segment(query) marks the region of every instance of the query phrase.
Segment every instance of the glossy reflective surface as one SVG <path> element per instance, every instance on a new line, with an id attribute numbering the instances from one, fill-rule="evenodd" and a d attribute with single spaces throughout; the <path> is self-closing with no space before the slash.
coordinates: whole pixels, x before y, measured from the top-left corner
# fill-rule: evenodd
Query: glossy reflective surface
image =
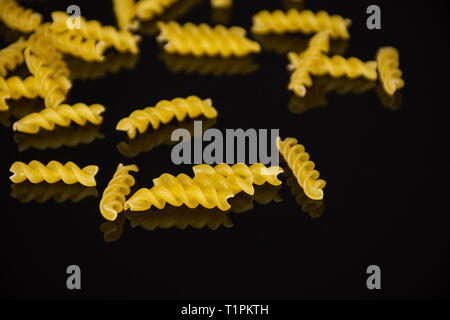
<path id="1" fill-rule="evenodd" d="M 395 97 L 386 97 L 376 83 L 360 80 L 317 78 L 305 98 L 299 99 L 286 89 L 289 78 L 286 54 L 289 50 L 301 50 L 307 45 L 307 36 L 249 36 L 261 42 L 263 52 L 241 60 L 199 59 L 166 55 L 155 41 L 156 30 L 153 23 L 143 24 L 139 57 L 109 52 L 105 64 L 88 63 L 72 58 L 66 59 L 75 81 L 67 102 L 101 103 L 107 108 L 102 126 L 73 127 L 31 136 L 12 132 L 11 125 L 15 119 L 43 107 L 42 101 L 16 101 L 9 112 L 0 114 L 3 142 L 2 242 L 1 296 L 19 298 L 385 298 L 424 298 L 449 296 L 449 215 L 439 206 L 440 198 L 435 193 L 432 153 L 434 108 L 449 105 L 440 101 L 442 93 L 446 92 L 442 54 L 443 32 L 440 26 L 447 18 L 441 6 L 412 8 L 387 1 L 382 2 L 382 31 L 368 31 L 365 26 L 367 2 L 305 1 L 306 7 L 314 11 L 322 9 L 351 18 L 351 41 L 332 44 L 332 52 L 371 61 L 379 46 L 392 45 L 398 48 L 406 87 Z M 211 99 L 219 114 L 217 120 L 204 122 L 202 127 L 231 128 L 279 128 L 282 136 L 294 136 L 305 146 L 327 184 L 323 202 L 308 200 L 288 171 L 282 175 L 282 188 L 261 186 L 253 196 L 239 195 L 233 200 L 231 212 L 226 214 L 200 209 L 167 208 L 159 212 L 125 213 L 115 222 L 105 222 L 98 209 L 99 198 L 119 162 L 138 165 L 137 187 L 151 186 L 154 178 L 165 172 L 191 174 L 190 165 L 172 165 L 170 132 L 179 126 L 192 131 L 192 122 L 172 123 L 130 141 L 124 133 L 114 131 L 115 123 L 134 109 L 154 105 L 158 100 L 192 95 Z M 97 164 L 100 168 L 97 188 L 57 185 L 10 185 L 7 170 L 15 160 L 72 161 L 80 165 Z M 220 21 L 229 25 L 240 25 L 249 29 L 252 15 L 258 11 L 292 5 L 291 1 L 236 1 L 231 12 L 211 12 L 208 1 L 187 1 L 168 12 L 178 21 L 209 22 Z M 111 1 L 87 1 L 81 7 L 83 16 L 110 24 L 115 24 Z M 73 263 L 82 269 L 82 291 L 75 292 L 66 289 L 66 267 Z M 64 9 L 74 1 L 23 1 L 48 17 L 51 11 Z M 368 291 L 366 268 L 373 264 L 379 265 L 382 272 L 382 291 Z M 1 25 L 0 36 L 4 44 L 13 41 L 18 35 Z"/>

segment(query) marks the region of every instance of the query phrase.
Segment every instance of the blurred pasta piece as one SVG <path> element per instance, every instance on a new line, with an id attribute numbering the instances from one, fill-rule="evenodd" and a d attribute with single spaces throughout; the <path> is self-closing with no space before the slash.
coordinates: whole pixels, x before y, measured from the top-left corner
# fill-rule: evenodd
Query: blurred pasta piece
<path id="1" fill-rule="evenodd" d="M 31 9 L 27 9 L 19 5 L 16 0 L 0 0 L 0 20 L 8 27 L 14 30 L 17 30 L 24 33 L 29 33 L 34 31 L 38 28 L 42 21 L 42 14 L 35 12 Z"/>

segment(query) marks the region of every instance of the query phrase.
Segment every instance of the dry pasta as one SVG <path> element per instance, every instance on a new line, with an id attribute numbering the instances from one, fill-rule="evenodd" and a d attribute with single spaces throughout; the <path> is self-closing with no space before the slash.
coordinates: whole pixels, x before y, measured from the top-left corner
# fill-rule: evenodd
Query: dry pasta
<path id="1" fill-rule="evenodd" d="M 156 16 L 162 14 L 167 8 L 171 6 L 179 0 L 139 0 L 135 5 L 136 14 L 139 19 L 144 20 L 150 20 Z"/>
<path id="2" fill-rule="evenodd" d="M 136 135 L 136 130 L 142 133 L 146 131 L 150 124 L 156 130 L 162 122 L 164 124 L 169 122 L 175 118 L 179 121 L 183 121 L 186 117 L 195 118 L 202 115 L 208 118 L 213 118 L 217 117 L 217 110 L 212 105 L 212 101 L 209 99 L 202 100 L 196 96 L 190 96 L 186 98 L 176 98 L 172 100 L 164 100 L 160 101 L 153 107 L 148 107 L 144 109 L 134 111 L 127 117 L 119 121 L 116 127 L 117 130 L 127 132 L 129 137 L 133 139 Z"/>
<path id="3" fill-rule="evenodd" d="M 298 11 L 297 9 L 291 9 L 286 12 L 279 10 L 271 12 L 265 10 L 260 12 L 253 16 L 253 22 L 252 31 L 256 34 L 276 33 L 281 34 L 289 32 L 300 32 L 307 34 L 316 33 L 321 31 L 330 30 L 332 39 L 349 39 L 349 34 L 347 29 L 351 23 L 351 19 L 346 19 L 338 15 L 330 15 L 324 11 L 319 11 L 316 14 L 309 10 Z"/>
<path id="4" fill-rule="evenodd" d="M 167 23 L 161 22 L 156 23 L 160 33 L 156 40 L 161 42 L 165 42 L 164 48 L 167 53 L 177 53 L 183 55 L 193 55 L 197 57 L 206 56 L 220 56 L 226 58 L 233 56 L 241 57 L 253 53 L 258 53 L 261 49 L 258 43 L 247 38 L 245 29 L 238 27 L 227 28 L 223 25 L 219 25 L 212 27 L 204 23 L 197 25 L 188 22 L 182 26 L 173 20 Z"/>
<path id="5" fill-rule="evenodd" d="M 0 20 L 4 22 L 6 26 L 12 29 L 22 31 L 20 32 L 28 33 L 36 30 L 41 23 L 42 19 L 42 15 L 33 11 L 32 9 L 26 9 L 17 4 L 16 0 L 2 0 L 0 3 Z"/>
<path id="6" fill-rule="evenodd" d="M 305 151 L 305 147 L 302 145 L 297 143 L 297 139 L 293 138 L 287 138 L 283 141 L 278 136 L 277 143 L 279 151 L 297 179 L 298 183 L 303 189 L 306 195 L 310 198 L 315 200 L 319 200 L 323 199 L 323 189 L 325 186 L 325 181 L 319 178 L 320 175 L 318 171 L 314 169 L 316 165 L 310 159 L 309 154 Z"/>
<path id="7" fill-rule="evenodd" d="M 212 8 L 217 9 L 226 9 L 231 8 L 232 4 L 233 4 L 233 0 L 210 0 Z"/>
<path id="8" fill-rule="evenodd" d="M 136 30 L 139 26 L 138 20 L 135 20 L 136 15 L 135 0 L 113 0 L 113 7 L 116 18 L 120 30 Z"/>
<path id="9" fill-rule="evenodd" d="M 378 65 L 378 71 L 380 76 L 380 80 L 382 84 L 384 90 L 387 94 L 392 96 L 397 90 L 403 88 L 405 83 L 401 77 L 403 72 L 399 68 L 399 54 L 398 50 L 393 47 L 383 47 L 378 50 L 376 57 Z"/>
<path id="10" fill-rule="evenodd" d="M 30 114 L 19 120 L 13 124 L 13 130 L 28 133 L 37 133 L 42 128 L 50 131 L 55 129 L 55 125 L 63 127 L 69 126 L 71 122 L 74 122 L 81 126 L 85 125 L 88 122 L 97 125 L 101 123 L 103 119 L 101 116 L 105 109 L 101 104 L 94 104 L 90 106 L 82 103 L 78 103 L 72 106 L 66 104 L 62 104 L 53 109 L 47 108 L 37 113 Z"/>
<path id="11" fill-rule="evenodd" d="M 23 57 L 23 50 L 26 45 L 26 41 L 21 38 L 20 39 L 1 50 L 0 51 L 0 77 L 5 77 L 8 71 L 14 70 L 18 65 L 22 64 L 24 60 Z"/>
<path id="12" fill-rule="evenodd" d="M 129 165 L 125 166 L 120 163 L 117 168 L 112 178 L 109 182 L 103 193 L 99 206 L 100 211 L 103 217 L 108 220 L 113 221 L 117 218 L 117 214 L 123 211 L 123 204 L 125 203 L 126 197 L 130 192 L 130 188 L 135 184 L 135 180 L 133 176 L 128 172 L 132 171 L 136 172 L 140 171 L 136 165 Z"/>
<path id="13" fill-rule="evenodd" d="M 79 183 L 85 186 L 91 187 L 96 186 L 95 176 L 98 171 L 98 166 L 92 165 L 87 166 L 81 169 L 74 163 L 69 161 L 64 165 L 57 161 L 50 161 L 46 166 L 39 161 L 33 160 L 28 164 L 18 161 L 15 162 L 11 165 L 10 170 L 13 174 L 10 178 L 11 181 L 15 183 L 20 183 L 27 180 L 33 183 L 39 183 L 43 181 L 50 183 L 55 183 L 61 180 L 67 184 Z"/>

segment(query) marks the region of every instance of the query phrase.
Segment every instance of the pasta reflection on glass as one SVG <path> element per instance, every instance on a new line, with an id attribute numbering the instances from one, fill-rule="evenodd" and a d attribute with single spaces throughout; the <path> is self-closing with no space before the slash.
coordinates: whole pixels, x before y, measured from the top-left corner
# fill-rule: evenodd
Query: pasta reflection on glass
<path id="1" fill-rule="evenodd" d="M 314 200 L 309 198 L 305 193 L 298 183 L 296 178 L 291 171 L 287 165 L 283 166 L 284 174 L 286 178 L 286 184 L 290 189 L 292 195 L 295 196 L 296 202 L 298 204 L 301 206 L 303 212 L 307 213 L 311 218 L 318 218 L 322 216 L 325 209 L 324 200 Z"/>
<path id="2" fill-rule="evenodd" d="M 73 80 L 91 80 L 103 77 L 109 74 L 114 74 L 118 72 L 122 69 L 133 69 L 136 65 L 140 55 L 129 54 L 131 53 L 108 52 L 105 56 L 105 60 L 101 63 L 97 62 L 87 62 L 75 57 L 66 56 L 65 60 L 70 71 L 70 78 Z"/>
<path id="3" fill-rule="evenodd" d="M 160 210 L 152 209 L 142 212 L 133 212 L 127 211 L 117 217 L 116 221 L 106 221 L 101 224 L 100 229 L 104 235 L 105 242 L 110 242 L 118 240 L 122 234 L 126 218 L 128 219 L 132 228 L 140 227 L 148 231 L 153 231 L 159 228 L 164 229 L 175 228 L 184 230 L 190 227 L 194 229 L 200 229 L 207 228 L 211 230 L 216 230 L 221 227 L 228 228 L 234 227 L 230 217 L 230 213 L 242 213 L 250 211 L 254 208 L 254 202 L 262 205 L 266 205 L 272 202 L 281 202 L 282 200 L 278 193 L 282 186 L 274 186 L 266 183 L 259 186 L 255 186 L 255 192 L 252 196 L 243 192 L 238 194 L 230 200 L 231 208 L 227 211 L 222 211 L 216 208 L 212 209 L 208 209 L 203 207 L 198 207 L 191 209 L 184 206 L 180 207 L 176 207 L 169 205 Z"/>
<path id="4" fill-rule="evenodd" d="M 171 141 L 171 135 L 174 130 L 181 128 L 188 130 L 192 138 L 194 135 L 194 120 L 189 119 L 180 123 L 172 122 L 162 126 L 158 129 L 150 132 L 146 132 L 133 139 L 127 139 L 127 141 L 122 141 L 117 144 L 118 151 L 123 155 L 127 157 L 135 157 L 142 153 L 148 152 L 155 148 L 164 144 L 171 146 L 179 141 Z M 217 118 L 208 119 L 204 117 L 195 119 L 202 121 L 202 129 L 205 130 L 215 125 Z"/>
<path id="5" fill-rule="evenodd" d="M 229 25 L 231 20 L 232 11 L 231 8 L 216 8 L 218 9 L 213 9 L 211 12 L 211 22 L 215 24 Z"/>
<path id="6" fill-rule="evenodd" d="M 292 9 L 290 8 L 299 9 L 303 9 L 305 6 L 305 1 L 303 0 L 282 0 L 282 5 L 285 10 Z"/>
<path id="7" fill-rule="evenodd" d="M 402 105 L 402 93 L 399 91 L 397 91 L 392 95 L 387 94 L 383 88 L 382 85 L 378 84 L 376 88 L 377 93 L 380 100 L 383 106 L 393 111 L 395 111 L 399 110 Z"/>
<path id="8" fill-rule="evenodd" d="M 99 131 L 100 126 L 90 125 L 75 128 L 73 127 L 62 128 L 58 127 L 53 131 L 48 131 L 42 130 L 36 134 L 31 135 L 27 134 L 18 133 L 13 136 L 14 141 L 17 143 L 19 152 L 22 152 L 32 148 L 40 150 L 51 149 L 57 149 L 61 147 L 74 147 L 80 144 L 90 144 L 95 140 L 104 138 L 103 134 Z"/>
<path id="9" fill-rule="evenodd" d="M 98 197 L 98 192 L 96 187 L 88 187 L 84 186 L 79 183 L 68 185 L 62 182 L 58 182 L 52 184 L 44 182 L 34 184 L 28 181 L 16 184 L 16 183 L 11 184 L 11 196 L 22 203 L 27 203 L 34 200 L 38 203 L 43 203 L 48 201 L 51 199 L 57 203 L 61 203 L 69 200 L 74 203 L 78 202 L 88 197 Z"/>
<path id="10" fill-rule="evenodd" d="M 183 72 L 189 74 L 211 75 L 216 77 L 226 75 L 246 75 L 252 73 L 257 70 L 259 66 L 252 57 L 232 58 L 225 59 L 218 57 L 206 57 L 200 58 L 189 56 L 185 56 L 170 54 L 163 52 L 158 56 L 161 61 L 163 61 L 169 71 L 173 73 Z"/>
<path id="11" fill-rule="evenodd" d="M 296 114 L 301 114 L 317 107 L 323 107 L 328 105 L 326 97 L 329 92 L 334 92 L 340 95 L 344 95 L 349 93 L 358 94 L 368 91 L 374 88 L 377 82 L 368 80 L 364 78 L 349 79 L 345 77 L 341 78 L 333 78 L 329 76 L 314 77 L 314 84 L 309 88 L 304 97 L 300 97 L 295 94 L 292 94 L 288 105 L 290 111 Z"/>

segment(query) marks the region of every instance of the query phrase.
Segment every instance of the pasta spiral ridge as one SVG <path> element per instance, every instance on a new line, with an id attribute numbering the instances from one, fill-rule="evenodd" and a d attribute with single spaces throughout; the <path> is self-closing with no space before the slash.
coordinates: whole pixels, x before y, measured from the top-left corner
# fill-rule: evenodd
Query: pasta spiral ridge
<path id="1" fill-rule="evenodd" d="M 230 206 L 226 199 L 234 196 L 233 192 L 228 189 L 218 189 L 212 180 L 206 178 L 196 181 L 185 174 L 180 174 L 176 176 L 165 173 L 158 178 L 154 179 L 154 185 L 151 189 L 141 188 L 128 199 L 123 206 L 125 210 L 129 209 L 132 211 L 144 211 L 150 209 L 151 205 L 161 210 L 168 203 L 174 206 L 180 206 L 184 204 L 190 208 L 194 208 L 200 205 L 207 208 L 212 208 L 216 207 L 223 211 L 229 210 Z"/>
<path id="2" fill-rule="evenodd" d="M 13 70 L 24 61 L 22 52 L 26 45 L 26 41 L 21 38 L 19 40 L 11 44 L 5 48 L 0 51 L 0 77 L 5 77 L 8 71 L 12 71 Z"/>
<path id="3" fill-rule="evenodd" d="M 258 43 L 247 38 L 245 29 L 238 27 L 227 28 L 222 25 L 217 25 L 212 27 L 204 23 L 197 25 L 188 22 L 182 26 L 173 20 L 167 23 L 161 22 L 156 23 L 160 33 L 156 40 L 162 42 L 166 42 L 164 46 L 165 51 L 169 53 L 177 53 L 183 55 L 191 54 L 197 57 L 204 56 L 221 56 L 225 58 L 233 56 L 241 57 L 253 53 L 258 53 L 261 49 Z"/>
<path id="4" fill-rule="evenodd" d="M 67 28 L 67 24 L 66 22 L 69 17 L 65 12 L 55 11 L 52 14 L 53 23 L 50 27 L 56 32 L 70 32 L 74 34 L 80 35 L 88 39 L 92 39 L 103 42 L 109 45 L 111 45 L 120 52 L 129 52 L 135 54 L 139 53 L 138 44 L 140 37 L 125 30 L 118 30 L 112 26 L 103 26 L 98 20 L 91 20 L 87 21 L 84 17 L 80 17 L 80 28 L 71 30 Z"/>
<path id="5" fill-rule="evenodd" d="M 136 165 L 130 165 L 124 166 L 121 162 L 117 168 L 112 178 L 109 182 L 103 193 L 99 206 L 100 211 L 103 217 L 108 220 L 113 221 L 117 218 L 117 214 L 123 211 L 123 204 L 125 203 L 126 197 L 130 192 L 130 188 L 135 184 L 135 180 L 133 176 L 128 172 L 132 171 L 136 172 L 140 171 Z"/>
<path id="6" fill-rule="evenodd" d="M 341 38 L 345 40 L 350 38 L 347 28 L 351 25 L 351 19 L 345 19 L 338 15 L 330 15 L 324 11 L 319 11 L 316 14 L 309 10 L 298 11 L 297 9 L 291 9 L 286 12 L 280 10 L 276 10 L 272 12 L 265 10 L 261 11 L 253 16 L 253 22 L 252 31 L 256 34 L 264 34 L 272 32 L 279 34 L 290 32 L 301 32 L 307 34 L 315 33 L 320 31 L 329 30 L 333 39 Z"/>
<path id="7" fill-rule="evenodd" d="M 135 4 L 136 15 L 142 20 L 150 20 L 155 16 L 160 15 L 169 7 L 179 0 L 140 0 Z"/>
<path id="8" fill-rule="evenodd" d="M 6 26 L 12 29 L 18 30 L 25 33 L 28 33 L 36 30 L 41 23 L 42 19 L 42 15 L 33 11 L 32 9 L 25 9 L 19 5 L 17 3 L 15 0 L 2 0 L 0 3 L 0 20 L 4 22 Z"/>
<path id="9" fill-rule="evenodd" d="M 28 203 L 34 200 L 39 203 L 47 202 L 48 200 L 52 199 L 57 203 L 62 203 L 68 200 L 74 203 L 78 202 L 90 196 L 97 197 L 99 193 L 95 187 L 86 187 L 78 183 L 70 185 L 66 185 L 60 182 L 52 184 L 42 183 L 34 184 L 25 182 L 18 184 L 11 184 L 11 196 L 22 203 Z"/>
<path id="10" fill-rule="evenodd" d="M 139 26 L 139 21 L 135 20 L 136 12 L 134 0 L 113 0 L 113 7 L 116 18 L 120 30 L 136 30 Z"/>
<path id="11" fill-rule="evenodd" d="M 297 143 L 297 139 L 293 138 L 286 138 L 283 142 L 278 136 L 277 145 L 280 152 L 295 176 L 299 184 L 303 189 L 306 195 L 310 198 L 315 200 L 319 200 L 323 199 L 323 189 L 325 186 L 326 182 L 319 178 L 320 174 L 315 168 L 314 162 L 310 161 L 310 157 L 303 145 Z"/>
<path id="12" fill-rule="evenodd" d="M 161 123 L 166 124 L 175 118 L 179 121 L 183 121 L 186 117 L 195 118 L 202 115 L 208 118 L 213 118 L 217 117 L 217 110 L 212 105 L 212 101 L 209 99 L 202 100 L 196 96 L 190 96 L 186 98 L 176 98 L 172 100 L 161 100 L 153 107 L 148 107 L 144 109 L 133 111 L 128 117 L 124 118 L 118 122 L 116 129 L 120 131 L 126 131 L 129 137 L 132 139 L 136 136 L 136 130 L 141 133 L 145 132 L 150 123 L 154 130 L 159 127 Z"/>
<path id="13" fill-rule="evenodd" d="M 403 88 L 405 84 L 403 79 L 401 78 L 402 72 L 399 68 L 399 53 L 397 49 L 393 47 L 383 47 L 378 50 L 376 57 L 378 64 L 378 70 L 383 88 L 386 93 L 391 96 L 399 89 Z"/>
<path id="14" fill-rule="evenodd" d="M 54 183 L 61 180 L 67 184 L 73 184 L 78 182 L 85 186 L 96 186 L 95 176 L 98 171 L 98 166 L 93 165 L 87 166 L 81 169 L 74 163 L 69 161 L 64 165 L 57 161 L 52 160 L 45 165 L 38 161 L 33 160 L 28 164 L 18 161 L 15 162 L 11 165 L 10 170 L 13 174 L 10 178 L 11 181 L 15 183 L 20 183 L 26 180 L 28 180 L 33 183 L 38 183 L 45 181 L 48 183 Z"/>
<path id="15" fill-rule="evenodd" d="M 70 106 L 66 104 L 59 105 L 55 109 L 47 108 L 37 113 L 32 113 L 17 121 L 13 125 L 13 130 L 28 133 L 37 133 L 40 128 L 51 131 L 55 129 L 55 125 L 63 127 L 69 126 L 72 121 L 81 126 L 85 125 L 88 122 L 97 125 L 101 123 L 103 119 L 100 115 L 104 112 L 105 108 L 99 104 L 95 104 L 88 106 L 82 103 L 77 103 L 76 105 Z"/>

